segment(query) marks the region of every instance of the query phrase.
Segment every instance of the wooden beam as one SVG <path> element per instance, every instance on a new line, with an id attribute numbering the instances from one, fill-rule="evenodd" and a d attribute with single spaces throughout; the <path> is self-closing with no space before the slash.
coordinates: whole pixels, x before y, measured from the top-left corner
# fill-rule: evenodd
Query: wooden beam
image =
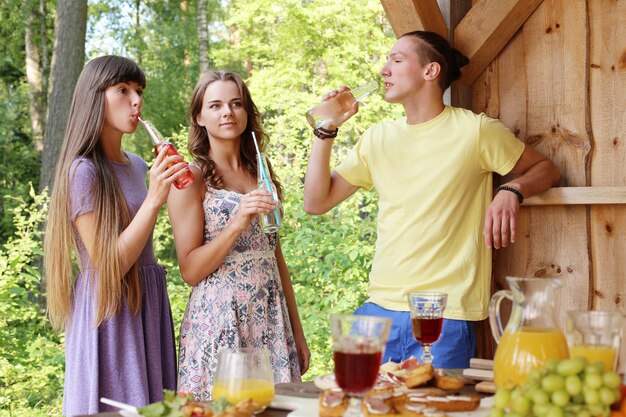
<path id="1" fill-rule="evenodd" d="M 499 53 L 530 16 L 543 0 L 481 0 L 476 3 L 457 26 L 454 32 L 454 47 L 470 58 L 470 64 L 463 68 L 463 75 L 460 81 L 467 85 L 471 85 Z"/>
<path id="2" fill-rule="evenodd" d="M 523 205 L 528 206 L 568 205 L 597 205 L 601 204 L 616 205 L 626 204 L 626 186 L 616 186 L 614 187 L 558 187 L 552 188 L 538 195 L 525 199 Z"/>
<path id="3" fill-rule="evenodd" d="M 406 33 L 417 30 L 422 30 L 435 32 L 447 38 L 448 38 L 448 30 L 443 16 L 436 0 L 380 0 L 385 11 L 387 18 L 391 24 L 397 38 Z"/>

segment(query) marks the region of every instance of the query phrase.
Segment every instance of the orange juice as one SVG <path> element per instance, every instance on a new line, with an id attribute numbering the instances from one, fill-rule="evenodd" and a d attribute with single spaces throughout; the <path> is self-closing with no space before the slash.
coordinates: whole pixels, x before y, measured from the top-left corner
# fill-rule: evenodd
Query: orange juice
<path id="1" fill-rule="evenodd" d="M 251 398 L 258 402 L 264 406 L 268 406 L 274 398 L 275 394 L 274 384 L 271 381 L 258 379 L 239 379 L 241 380 L 221 381 L 217 381 L 214 386 L 212 392 L 212 396 L 214 400 L 224 397 L 232 404 L 236 404 L 241 401 Z"/>
<path id="2" fill-rule="evenodd" d="M 591 363 L 598 361 L 604 363 L 605 369 L 607 371 L 611 371 L 614 369 L 615 361 L 615 355 L 616 351 L 615 348 L 609 346 L 593 345 L 570 346 L 570 354 L 572 357 L 577 356 L 581 356 L 586 358 Z"/>
<path id="3" fill-rule="evenodd" d="M 560 359 L 569 358 L 568 347 L 563 333 L 557 329 L 548 329 L 524 327 L 514 332 L 506 330 L 503 335 L 497 348 L 494 360 L 494 380 L 496 387 L 510 386 L 524 383 L 527 375 L 532 369 L 542 367 L 548 359 L 555 358 Z"/>

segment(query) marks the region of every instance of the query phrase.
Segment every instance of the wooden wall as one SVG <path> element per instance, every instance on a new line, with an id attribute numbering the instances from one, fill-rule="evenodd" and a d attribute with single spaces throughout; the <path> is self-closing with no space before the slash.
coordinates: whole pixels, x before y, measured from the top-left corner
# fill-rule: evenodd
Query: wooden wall
<path id="1" fill-rule="evenodd" d="M 566 311 L 580 309 L 615 310 L 626 312 L 624 297 L 626 289 L 626 0 L 474 0 L 469 11 L 454 30 L 453 44 L 477 63 L 461 80 L 471 87 L 471 102 L 461 104 L 500 119 L 521 139 L 552 159 L 561 168 L 562 178 L 560 186 L 528 200 L 522 207 L 518 220 L 518 241 L 511 247 L 494 252 L 494 290 L 508 287 L 505 280 L 506 275 L 561 278 L 564 284 L 555 303 L 560 323 L 564 324 Z M 397 36 L 420 27 L 430 30 L 428 22 L 436 7 L 441 6 L 445 17 L 457 1 L 413 0 L 380 0 Z M 486 325 L 481 331 L 479 356 L 492 357 L 494 348 L 489 329 Z M 622 346 L 622 362 L 626 362 L 626 349 Z M 407 12 L 413 16 L 413 29 Z M 420 10 L 429 7 L 428 15 Z"/>

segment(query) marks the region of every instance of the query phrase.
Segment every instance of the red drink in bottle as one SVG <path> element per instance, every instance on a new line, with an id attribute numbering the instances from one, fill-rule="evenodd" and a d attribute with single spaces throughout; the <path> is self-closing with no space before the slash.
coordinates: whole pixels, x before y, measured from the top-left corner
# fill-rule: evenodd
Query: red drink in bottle
<path id="1" fill-rule="evenodd" d="M 369 353 L 334 351 L 335 376 L 338 386 L 343 390 L 349 394 L 362 394 L 370 390 L 374 384 L 377 378 L 380 365 L 381 355 L 381 351 Z"/>
<path id="2" fill-rule="evenodd" d="M 150 121 L 139 119 L 145 128 L 153 144 L 155 155 L 157 155 L 161 151 L 163 147 L 167 147 L 167 156 L 180 155 L 174 145 L 164 140 L 162 135 Z M 174 182 L 174 186 L 178 189 L 184 189 L 193 183 L 194 177 L 188 166 L 183 169 L 185 172 Z M 171 163 L 168 164 L 168 168 L 175 164 Z"/>
<path id="3" fill-rule="evenodd" d="M 412 327 L 414 338 L 421 344 L 432 344 L 438 340 L 440 336 L 442 328 L 443 318 L 441 317 L 432 318 L 424 317 L 412 317 Z"/>

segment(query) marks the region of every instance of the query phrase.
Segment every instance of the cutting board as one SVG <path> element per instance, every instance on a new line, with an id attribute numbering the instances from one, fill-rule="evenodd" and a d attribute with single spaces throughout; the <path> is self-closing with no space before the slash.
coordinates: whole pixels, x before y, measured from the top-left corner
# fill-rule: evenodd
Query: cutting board
<path id="1" fill-rule="evenodd" d="M 472 379 L 475 381 L 480 381 L 475 385 L 475 389 L 477 392 L 488 393 L 495 393 L 496 388 L 494 384 L 493 367 L 493 360 L 474 358 L 470 359 L 470 368 L 464 369 L 462 373 L 464 377 Z"/>

